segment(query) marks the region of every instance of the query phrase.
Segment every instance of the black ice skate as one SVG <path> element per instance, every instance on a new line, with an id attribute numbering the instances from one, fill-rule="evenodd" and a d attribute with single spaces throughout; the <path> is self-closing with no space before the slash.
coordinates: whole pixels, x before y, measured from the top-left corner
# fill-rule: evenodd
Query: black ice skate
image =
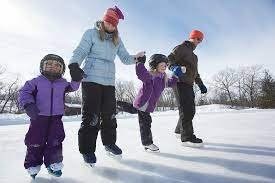
<path id="1" fill-rule="evenodd" d="M 120 159 L 122 158 L 122 150 L 115 144 L 111 144 L 109 145 L 105 145 L 105 149 L 108 155 L 109 155 L 115 158 Z"/>
<path id="2" fill-rule="evenodd" d="M 97 160 L 95 154 L 93 153 L 87 153 L 89 154 L 84 154 L 82 155 L 85 163 L 89 164 L 91 167 L 94 167 L 96 163 Z"/>
<path id="3" fill-rule="evenodd" d="M 182 145 L 184 146 L 191 147 L 195 147 L 200 148 L 198 147 L 203 147 L 203 143 L 202 139 L 198 138 L 194 135 L 192 136 L 191 137 L 186 139 L 187 140 L 182 141 Z"/>

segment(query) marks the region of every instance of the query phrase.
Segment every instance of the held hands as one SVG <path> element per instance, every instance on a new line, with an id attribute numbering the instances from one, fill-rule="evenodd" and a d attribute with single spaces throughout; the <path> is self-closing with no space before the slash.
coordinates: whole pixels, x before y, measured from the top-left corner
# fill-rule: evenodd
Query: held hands
<path id="1" fill-rule="evenodd" d="M 136 60 L 137 59 L 140 57 L 143 57 L 144 56 L 146 52 L 144 51 L 138 53 L 134 56 Z"/>
<path id="2" fill-rule="evenodd" d="M 141 57 L 139 57 L 137 58 L 137 62 L 135 63 L 143 63 L 143 65 L 146 61 L 146 56 L 145 55 Z"/>
<path id="3" fill-rule="evenodd" d="M 201 85 L 198 85 L 201 91 L 201 94 L 203 94 L 207 93 L 207 89 L 205 85 L 203 84 L 199 84 Z"/>
<path id="4" fill-rule="evenodd" d="M 136 63 L 143 63 L 144 64 L 146 60 L 146 58 L 145 53 L 147 52 L 143 51 L 138 53 L 134 56 L 134 58 L 136 61 Z"/>
<path id="5" fill-rule="evenodd" d="M 185 70 L 185 66 L 184 68 L 184 72 L 183 72 L 181 67 L 179 66 L 171 66 L 170 69 L 173 73 L 175 75 L 179 78 L 184 76 Z"/>
<path id="6" fill-rule="evenodd" d="M 27 115 L 32 119 L 34 120 L 37 119 L 39 112 L 40 112 L 36 105 L 33 103 L 29 103 L 28 105 L 27 103 L 24 107 L 25 110 Z"/>
<path id="7" fill-rule="evenodd" d="M 68 64 L 70 65 L 68 66 L 70 70 L 70 74 L 72 79 L 72 81 L 76 81 L 78 82 L 82 80 L 85 75 L 84 71 L 79 67 L 78 63 L 70 63 L 72 64 Z"/>

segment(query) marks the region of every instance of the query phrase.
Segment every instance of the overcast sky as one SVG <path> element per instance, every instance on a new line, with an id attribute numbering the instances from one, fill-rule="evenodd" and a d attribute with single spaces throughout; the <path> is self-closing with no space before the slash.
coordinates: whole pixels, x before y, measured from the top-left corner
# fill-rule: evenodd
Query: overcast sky
<path id="1" fill-rule="evenodd" d="M 169 54 L 174 47 L 188 38 L 189 32 L 193 29 L 198 29 L 205 33 L 205 39 L 195 51 L 199 58 L 199 71 L 203 79 L 210 80 L 213 75 L 225 68 L 259 64 L 270 70 L 274 75 L 275 71 L 275 1 L 269 0 L 204 0 L 161 0 L 157 1 L 149 0 L 130 1 L 126 0 L 117 1 L 105 0 L 23 0 L 0 0 L 0 65 L 4 66 L 8 72 L 14 74 L 18 73 L 23 81 L 39 75 L 39 63 L 42 57 L 49 53 L 54 53 L 63 57 L 67 64 L 85 29 L 92 28 L 95 21 L 101 19 L 104 12 L 107 8 L 116 5 L 122 10 L 126 19 L 120 22 L 118 28 L 122 39 L 129 53 L 134 54 L 145 49 L 148 57 L 154 53 Z M 137 81 L 134 70 L 134 66 L 125 66 L 116 58 L 117 79 Z M 67 71 L 65 77 L 69 79 L 69 75 Z"/>

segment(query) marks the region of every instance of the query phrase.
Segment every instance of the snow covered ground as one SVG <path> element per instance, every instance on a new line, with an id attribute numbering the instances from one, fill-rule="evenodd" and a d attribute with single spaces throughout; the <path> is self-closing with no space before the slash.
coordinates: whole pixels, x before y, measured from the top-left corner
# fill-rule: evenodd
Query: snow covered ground
<path id="1" fill-rule="evenodd" d="M 44 167 L 39 174 L 34 182 L 46 183 L 50 182 L 69 183 L 80 183 L 91 182 L 96 183 L 107 182 L 139 183 L 168 182 L 199 183 L 203 182 L 208 183 L 275 183 L 275 110 L 270 110 L 250 109 L 240 110 L 228 109 L 227 107 L 218 105 L 211 105 L 209 106 L 202 106 L 197 108 L 197 114 L 194 120 L 194 127 L 197 136 L 203 138 L 205 142 L 205 147 L 198 149 L 185 147 L 181 146 L 180 140 L 175 138 L 173 131 L 177 121 L 178 115 L 177 111 L 171 111 L 152 114 L 153 118 L 152 130 L 154 138 L 154 142 L 160 147 L 160 153 L 148 153 L 143 150 L 140 140 L 138 124 L 136 115 L 128 115 L 122 114 L 118 115 L 118 138 L 117 143 L 123 150 L 123 160 L 116 160 L 106 155 L 99 135 L 96 154 L 98 159 L 96 167 L 90 168 L 84 164 L 82 158 L 78 152 L 77 139 L 77 134 L 80 123 L 80 116 L 64 117 L 65 124 L 66 136 L 64 143 L 64 166 L 62 178 L 54 178 L 48 175 Z M 27 119 L 25 115 L 6 115 L 0 115 L 0 161 L 1 165 L 0 172 L 0 183 L 21 183 L 32 182 L 23 166 L 24 157 L 26 148 L 24 144 L 24 136 L 28 128 Z"/>

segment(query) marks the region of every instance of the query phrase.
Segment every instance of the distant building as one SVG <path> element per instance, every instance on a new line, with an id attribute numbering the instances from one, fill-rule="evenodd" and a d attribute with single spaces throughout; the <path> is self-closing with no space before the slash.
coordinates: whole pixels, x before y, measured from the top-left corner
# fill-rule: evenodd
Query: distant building
<path id="1" fill-rule="evenodd" d="M 81 115 L 81 104 L 73 104 L 65 103 L 65 116 L 77 115 Z"/>

